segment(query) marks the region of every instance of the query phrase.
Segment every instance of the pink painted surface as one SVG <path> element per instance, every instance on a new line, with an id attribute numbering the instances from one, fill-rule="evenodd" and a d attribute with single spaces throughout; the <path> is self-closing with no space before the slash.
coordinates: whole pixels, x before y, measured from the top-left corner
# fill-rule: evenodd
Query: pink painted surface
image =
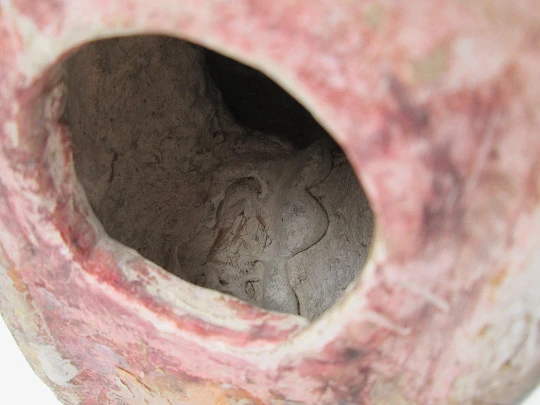
<path id="1" fill-rule="evenodd" d="M 37 372 L 66 404 L 402 404 L 466 404 L 511 403 L 539 382 L 540 370 L 540 297 L 537 290 L 540 279 L 540 83 L 540 4 L 534 0 L 449 2 L 330 1 L 200 0 L 150 2 L 142 0 L 5 0 L 0 3 L 0 216 L 4 230 L 0 236 L 0 310 L 26 356 Z M 167 33 L 211 47 L 262 69 L 304 102 L 341 143 L 365 188 L 377 218 L 376 240 L 370 260 L 360 279 L 334 308 L 310 326 L 302 318 L 266 312 L 215 292 L 195 287 L 171 275 L 107 237 L 90 210 L 73 172 L 69 131 L 57 121 L 62 102 L 54 66 L 60 56 L 86 42 L 99 38 L 136 33 Z"/>

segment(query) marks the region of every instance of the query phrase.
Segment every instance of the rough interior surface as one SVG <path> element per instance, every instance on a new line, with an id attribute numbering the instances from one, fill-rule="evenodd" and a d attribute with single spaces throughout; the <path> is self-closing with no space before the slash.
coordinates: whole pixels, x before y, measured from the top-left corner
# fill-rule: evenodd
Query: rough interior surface
<path id="1" fill-rule="evenodd" d="M 274 83 L 257 71 L 181 40 L 156 35 L 110 39 L 86 45 L 65 63 L 68 98 L 64 117 L 71 129 L 77 174 L 86 191 L 91 206 L 110 235 L 176 275 L 195 284 L 224 292 L 265 308 L 316 318 L 336 300 L 361 269 L 367 257 L 373 228 L 372 212 L 356 177 L 343 153 L 305 110 Z"/>

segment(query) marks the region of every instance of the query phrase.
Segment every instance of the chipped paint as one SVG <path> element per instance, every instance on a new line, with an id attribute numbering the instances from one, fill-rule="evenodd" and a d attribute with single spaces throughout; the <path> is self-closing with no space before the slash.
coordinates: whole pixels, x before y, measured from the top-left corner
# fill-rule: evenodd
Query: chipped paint
<path id="1" fill-rule="evenodd" d="M 69 382 L 77 375 L 77 368 L 68 360 L 63 358 L 54 346 L 48 345 L 35 345 L 31 348 L 36 352 L 36 356 L 39 362 L 39 366 L 50 380 L 54 383 L 61 386 L 69 386 Z"/>

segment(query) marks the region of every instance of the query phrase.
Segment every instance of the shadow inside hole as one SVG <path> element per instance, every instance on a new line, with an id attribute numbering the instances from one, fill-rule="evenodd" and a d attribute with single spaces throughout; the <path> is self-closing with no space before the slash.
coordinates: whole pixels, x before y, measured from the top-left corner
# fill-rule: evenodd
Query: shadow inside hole
<path id="1" fill-rule="evenodd" d="M 227 293 L 264 308 L 298 314 L 313 320 L 331 306 L 361 269 L 368 255 L 373 229 L 372 212 L 353 171 L 343 153 L 327 133 L 300 104 L 262 73 L 215 53 L 181 40 L 160 36 L 136 36 L 103 40 L 86 45 L 65 62 L 68 93 L 64 118 L 71 130 L 77 175 L 97 216 L 110 236 L 176 275 L 195 284 Z"/>

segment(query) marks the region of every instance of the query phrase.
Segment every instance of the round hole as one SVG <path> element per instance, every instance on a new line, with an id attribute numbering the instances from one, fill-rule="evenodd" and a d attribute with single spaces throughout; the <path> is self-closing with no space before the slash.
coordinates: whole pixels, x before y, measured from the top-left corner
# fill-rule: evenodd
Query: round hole
<path id="1" fill-rule="evenodd" d="M 226 293 L 266 309 L 297 314 L 313 320 L 329 308 L 357 276 L 368 256 L 373 230 L 373 216 L 367 200 L 344 154 L 330 136 L 297 101 L 261 72 L 191 43 L 165 36 L 135 36 L 102 40 L 85 45 L 65 61 L 67 100 L 63 118 L 71 130 L 77 176 L 85 189 L 90 205 L 110 236 L 176 275 L 194 284 Z"/>

